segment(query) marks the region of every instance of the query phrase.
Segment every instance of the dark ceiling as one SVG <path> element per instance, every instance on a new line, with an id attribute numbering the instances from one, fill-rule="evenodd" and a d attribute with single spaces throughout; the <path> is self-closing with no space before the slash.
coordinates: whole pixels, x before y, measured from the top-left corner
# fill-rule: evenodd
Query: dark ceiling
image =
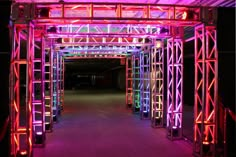
<path id="1" fill-rule="evenodd" d="M 120 59 L 101 59 L 98 58 L 94 59 L 80 59 L 74 60 L 76 59 L 70 60 L 65 60 L 65 63 L 66 73 L 83 73 L 90 74 L 88 73 L 94 74 L 99 73 L 103 73 L 117 69 L 121 68 L 125 68 L 123 67 L 125 66 L 120 64 Z"/>

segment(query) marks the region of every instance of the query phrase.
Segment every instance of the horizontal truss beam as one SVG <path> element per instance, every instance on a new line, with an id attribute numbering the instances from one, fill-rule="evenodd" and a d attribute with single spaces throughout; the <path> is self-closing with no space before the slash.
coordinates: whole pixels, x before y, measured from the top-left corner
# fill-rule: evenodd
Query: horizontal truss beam
<path id="1" fill-rule="evenodd" d="M 179 25 L 194 25 L 200 22 L 200 7 L 184 6 L 171 5 L 143 4 L 133 4 L 111 3 L 67 3 L 69 2 L 63 3 L 14 3 L 11 8 L 18 11 L 19 5 L 24 6 L 20 8 L 26 9 L 23 16 L 18 12 L 13 12 L 12 19 L 13 20 L 19 23 L 24 22 L 27 20 L 34 20 L 36 23 L 45 25 L 46 24 L 60 23 L 64 24 L 93 23 L 141 23 L 150 24 L 154 23 L 158 24 Z M 185 10 L 193 10 L 197 16 L 194 20 L 189 20 L 183 19 L 183 15 Z M 44 13 L 47 14 L 42 14 L 42 9 Z"/>
<path id="2" fill-rule="evenodd" d="M 99 58 L 104 59 L 119 58 L 126 58 L 126 56 L 122 55 L 106 55 L 108 54 L 103 55 L 99 54 L 100 55 L 83 55 L 77 56 L 67 57 L 67 56 L 63 58 L 68 59 L 90 59 Z"/>
<path id="3" fill-rule="evenodd" d="M 156 38 L 164 38 L 169 37 L 171 32 L 170 28 L 161 26 L 159 25 L 148 25 L 138 24 L 140 25 L 134 24 L 101 24 L 103 25 L 95 24 L 69 24 L 67 25 L 59 25 L 47 26 L 47 37 L 50 38 L 56 38 L 60 37 L 67 38 L 88 36 L 91 37 L 140 37 L 145 38 L 143 37 Z M 43 30 L 40 26 L 38 30 Z"/>

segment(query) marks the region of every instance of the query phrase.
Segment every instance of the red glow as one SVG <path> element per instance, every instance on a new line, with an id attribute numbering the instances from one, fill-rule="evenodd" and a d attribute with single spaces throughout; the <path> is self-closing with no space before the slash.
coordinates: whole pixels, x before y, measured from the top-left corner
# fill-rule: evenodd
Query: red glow
<path id="1" fill-rule="evenodd" d="M 207 141 L 204 141 L 203 143 L 204 145 L 208 145 L 211 144 Z"/>
<path id="2" fill-rule="evenodd" d="M 21 151 L 20 154 L 23 155 L 27 155 L 27 151 L 25 150 L 23 151 Z"/>

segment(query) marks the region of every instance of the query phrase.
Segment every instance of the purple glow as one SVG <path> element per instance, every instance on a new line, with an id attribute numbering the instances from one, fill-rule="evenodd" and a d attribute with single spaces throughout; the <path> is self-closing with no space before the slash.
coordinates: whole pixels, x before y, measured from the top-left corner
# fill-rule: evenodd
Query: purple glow
<path id="1" fill-rule="evenodd" d="M 171 127 L 174 129 L 177 129 L 177 127 L 175 126 Z"/>
<path id="2" fill-rule="evenodd" d="M 36 132 L 36 135 L 42 135 L 42 132 Z"/>

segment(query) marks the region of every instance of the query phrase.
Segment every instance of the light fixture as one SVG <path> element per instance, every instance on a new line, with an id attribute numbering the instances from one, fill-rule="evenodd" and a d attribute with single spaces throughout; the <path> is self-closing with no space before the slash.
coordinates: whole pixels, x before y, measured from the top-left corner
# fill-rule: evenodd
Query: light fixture
<path id="1" fill-rule="evenodd" d="M 161 40 L 157 40 L 156 43 L 156 48 L 161 48 L 162 46 L 162 41 Z"/>
<path id="2" fill-rule="evenodd" d="M 209 142 L 207 141 L 203 141 L 203 146 L 202 150 L 203 148 L 203 153 L 206 154 L 208 154 L 209 150 L 210 152 L 211 147 Z"/>
<path id="3" fill-rule="evenodd" d="M 44 140 L 44 136 L 42 132 L 36 132 L 35 134 L 35 138 L 34 141 L 35 139 L 35 144 L 43 144 Z"/>
<path id="4" fill-rule="evenodd" d="M 51 126 L 51 124 L 50 123 L 46 123 L 45 126 L 45 130 L 48 131 L 50 130 Z"/>
<path id="5" fill-rule="evenodd" d="M 161 123 L 161 118 L 159 117 L 155 119 L 155 125 L 160 125 Z"/>
<path id="6" fill-rule="evenodd" d="M 47 33 L 57 33 L 57 27 L 53 26 L 47 29 Z"/>
<path id="7" fill-rule="evenodd" d="M 16 156 L 19 157 L 27 157 L 28 155 L 27 150 L 20 150 L 18 151 Z"/>
<path id="8" fill-rule="evenodd" d="M 192 20 L 196 19 L 197 13 L 194 12 L 196 11 L 191 10 L 187 10 L 183 12 L 182 16 L 182 20 Z"/>
<path id="9" fill-rule="evenodd" d="M 143 111 L 143 115 L 146 119 L 147 118 L 149 114 L 148 113 L 150 112 L 146 111 Z"/>
<path id="10" fill-rule="evenodd" d="M 164 27 L 163 26 L 160 30 L 160 34 L 167 33 L 169 32 L 169 29 L 168 29 Z"/>
<path id="11" fill-rule="evenodd" d="M 172 128 L 172 133 L 173 137 L 178 137 L 178 133 L 179 133 L 178 127 L 174 126 Z"/>
<path id="12" fill-rule="evenodd" d="M 45 7 L 46 8 L 40 8 L 39 13 L 39 17 L 49 17 L 49 15 L 50 9 Z"/>

